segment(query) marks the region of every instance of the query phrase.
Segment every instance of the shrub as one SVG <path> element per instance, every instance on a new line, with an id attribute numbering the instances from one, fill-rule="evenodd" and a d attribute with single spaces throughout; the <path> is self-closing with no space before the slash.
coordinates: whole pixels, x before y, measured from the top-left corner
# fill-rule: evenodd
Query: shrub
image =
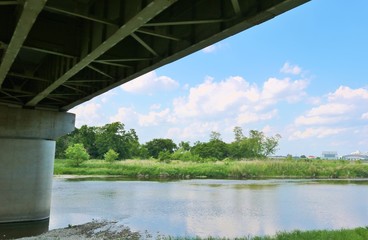
<path id="1" fill-rule="evenodd" d="M 110 150 L 104 154 L 104 160 L 107 162 L 112 163 L 116 160 L 118 159 L 119 155 L 119 154 L 112 149 L 108 149 Z"/>
<path id="2" fill-rule="evenodd" d="M 89 155 L 83 145 L 84 144 L 77 143 L 79 144 L 74 144 L 70 146 L 65 150 L 65 154 L 67 158 L 68 160 L 69 158 L 69 164 L 72 166 L 76 167 L 80 166 L 81 163 L 89 159 Z"/>
<path id="3" fill-rule="evenodd" d="M 168 151 L 161 151 L 158 156 L 158 159 L 162 162 L 164 162 L 169 163 L 171 159 L 171 153 Z"/>

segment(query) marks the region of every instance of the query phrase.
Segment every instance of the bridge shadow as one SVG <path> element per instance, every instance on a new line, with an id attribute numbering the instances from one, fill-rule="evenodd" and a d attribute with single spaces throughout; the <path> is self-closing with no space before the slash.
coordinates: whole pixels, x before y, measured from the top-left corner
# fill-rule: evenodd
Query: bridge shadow
<path id="1" fill-rule="evenodd" d="M 36 236 L 46 232 L 49 230 L 49 219 L 45 219 L 47 220 L 33 221 L 24 222 L 8 223 L 0 223 L 0 240 L 6 239 L 10 239 L 26 237 Z"/>

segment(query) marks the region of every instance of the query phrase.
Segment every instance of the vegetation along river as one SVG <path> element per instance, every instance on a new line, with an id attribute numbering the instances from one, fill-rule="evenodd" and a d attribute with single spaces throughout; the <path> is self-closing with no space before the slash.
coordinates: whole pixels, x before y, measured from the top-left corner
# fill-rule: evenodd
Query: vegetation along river
<path id="1" fill-rule="evenodd" d="M 102 220 L 117 221 L 135 231 L 146 231 L 175 236 L 223 236 L 230 237 L 254 235 L 272 235 L 279 231 L 322 229 L 330 229 L 351 228 L 368 225 L 368 180 L 274 180 L 191 180 L 160 182 L 150 181 L 131 181 L 111 179 L 98 180 L 88 179 L 68 179 L 54 178 L 53 193 L 50 223 L 50 229 L 60 228 L 84 223 L 94 220 Z"/>

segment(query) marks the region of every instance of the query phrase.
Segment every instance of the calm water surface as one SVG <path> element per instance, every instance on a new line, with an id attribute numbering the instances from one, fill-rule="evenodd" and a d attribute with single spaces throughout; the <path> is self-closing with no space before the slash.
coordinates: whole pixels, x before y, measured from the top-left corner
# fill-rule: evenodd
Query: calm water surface
<path id="1" fill-rule="evenodd" d="M 50 229 L 65 227 L 69 224 L 75 225 L 91 221 L 93 219 L 103 219 L 116 221 L 129 227 L 134 230 L 178 236 L 223 236 L 232 237 L 250 235 L 259 235 L 274 234 L 278 231 L 284 230 L 289 231 L 295 229 L 307 230 L 312 229 L 328 229 L 351 228 L 361 226 L 368 226 L 368 180 L 352 181 L 277 180 L 190 180 L 170 182 L 138 181 L 118 181 L 68 180 L 55 178 L 53 185 L 53 193 L 50 223 Z"/>

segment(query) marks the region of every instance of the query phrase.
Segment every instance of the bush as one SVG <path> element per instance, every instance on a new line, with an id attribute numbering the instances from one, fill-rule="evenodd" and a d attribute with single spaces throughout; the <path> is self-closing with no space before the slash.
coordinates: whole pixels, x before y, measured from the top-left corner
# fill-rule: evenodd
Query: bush
<path id="1" fill-rule="evenodd" d="M 168 151 L 161 151 L 158 156 L 158 159 L 162 162 L 164 162 L 169 163 L 171 159 L 171 153 Z"/>
<path id="2" fill-rule="evenodd" d="M 116 160 L 118 159 L 119 155 L 119 154 L 112 149 L 108 149 L 110 150 L 104 154 L 104 160 L 107 162 L 112 163 Z"/>
<path id="3" fill-rule="evenodd" d="M 68 160 L 70 165 L 76 167 L 80 166 L 81 163 L 89 159 L 89 155 L 83 145 L 78 143 L 68 147 L 65 151 L 65 154 Z"/>

